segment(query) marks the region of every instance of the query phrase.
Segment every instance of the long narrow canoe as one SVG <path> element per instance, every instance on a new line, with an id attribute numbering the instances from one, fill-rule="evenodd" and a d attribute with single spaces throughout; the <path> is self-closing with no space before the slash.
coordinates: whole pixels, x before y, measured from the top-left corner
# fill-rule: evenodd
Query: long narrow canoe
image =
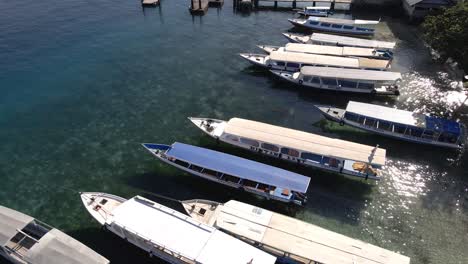
<path id="1" fill-rule="evenodd" d="M 302 205 L 307 201 L 306 193 L 311 179 L 305 176 L 268 165 L 212 150 L 176 142 L 175 144 L 169 145 L 146 143 L 142 145 L 157 158 L 162 161 L 196 176 L 228 186 L 246 191 L 266 198 L 289 203 L 294 203 Z"/>
<path id="2" fill-rule="evenodd" d="M 324 116 L 343 125 L 345 124 L 374 133 L 416 143 L 452 148 L 463 148 L 466 142 L 466 129 L 463 124 L 458 122 L 403 110 L 371 104 L 350 101 L 345 109 L 336 108 L 331 106 L 317 106 Z"/>
<path id="3" fill-rule="evenodd" d="M 208 135 L 223 142 L 255 152 L 278 158 L 298 164 L 317 168 L 350 176 L 378 180 L 380 179 L 380 169 L 385 165 L 386 155 L 386 150 L 378 147 L 374 147 L 338 139 L 331 138 L 301 131 L 272 125 L 255 121 L 238 118 L 232 118 L 228 121 L 206 118 L 201 118 L 189 117 L 192 123 Z"/>

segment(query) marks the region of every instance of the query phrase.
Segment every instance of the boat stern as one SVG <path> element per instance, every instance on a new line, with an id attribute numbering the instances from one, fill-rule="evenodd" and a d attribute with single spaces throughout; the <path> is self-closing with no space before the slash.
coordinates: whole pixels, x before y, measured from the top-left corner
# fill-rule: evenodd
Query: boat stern
<path id="1" fill-rule="evenodd" d="M 210 136 L 214 138 L 219 138 L 222 134 L 224 130 L 225 124 L 226 126 L 226 121 L 215 119 L 208 118 L 204 118 L 188 117 L 189 120 L 196 126 L 204 132 Z"/>
<path id="2" fill-rule="evenodd" d="M 82 202 L 86 209 L 91 215 L 97 221 L 102 225 L 105 225 L 106 221 L 113 216 L 112 211 L 116 208 L 122 203 L 126 201 L 126 199 L 117 196 L 104 193 L 96 192 L 80 192 L 80 197 Z"/>

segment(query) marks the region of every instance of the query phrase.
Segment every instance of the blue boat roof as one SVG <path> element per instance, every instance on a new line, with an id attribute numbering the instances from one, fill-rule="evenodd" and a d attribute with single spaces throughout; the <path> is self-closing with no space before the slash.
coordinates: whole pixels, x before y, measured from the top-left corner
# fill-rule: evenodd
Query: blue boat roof
<path id="1" fill-rule="evenodd" d="M 451 133 L 456 135 L 460 135 L 461 131 L 461 127 L 459 123 L 455 121 L 440 118 L 428 116 L 426 116 L 426 128 L 429 129 L 440 132 L 446 132 Z"/>
<path id="2" fill-rule="evenodd" d="M 307 191 L 310 180 L 310 178 L 302 175 L 278 168 L 257 162 L 231 155 L 203 148 L 177 142 L 176 141 L 166 153 L 166 155 L 209 169 L 246 179 L 262 183 L 303 193 Z"/>

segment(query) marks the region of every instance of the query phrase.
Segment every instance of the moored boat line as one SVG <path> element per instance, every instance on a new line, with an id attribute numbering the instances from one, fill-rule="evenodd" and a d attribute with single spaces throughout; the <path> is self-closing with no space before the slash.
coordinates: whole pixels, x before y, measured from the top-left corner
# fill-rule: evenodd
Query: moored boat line
<path id="1" fill-rule="evenodd" d="M 391 62 L 388 60 L 362 58 L 356 58 L 342 57 L 323 55 L 302 53 L 283 51 L 272 51 L 269 55 L 261 54 L 241 53 L 240 56 L 255 65 L 268 68 L 272 70 L 279 70 L 293 72 L 299 71 L 302 66 L 321 66 L 341 68 L 375 70 L 383 70 L 381 71 L 389 70 Z"/>
<path id="2" fill-rule="evenodd" d="M 449 120 L 392 108 L 371 104 L 350 101 L 345 109 L 336 108 L 331 106 L 317 106 L 324 116 L 333 121 L 348 125 L 378 134 L 408 141 L 418 143 L 451 148 L 463 148 L 466 138 L 466 128 L 461 124 L 457 122 Z"/>
<path id="3" fill-rule="evenodd" d="M 371 36 L 375 34 L 375 29 L 370 27 L 376 25 L 381 21 L 367 20 L 354 20 L 333 18 L 323 17 L 310 17 L 307 19 L 289 19 L 287 20 L 295 26 L 303 27 L 310 29 L 323 31 L 336 33 L 341 34 L 346 34 L 367 36 Z"/>
<path id="4" fill-rule="evenodd" d="M 240 263 L 263 264 L 272 264 L 276 261 L 275 257 L 199 221 L 141 196 L 136 196 L 128 200 L 111 194 L 92 192 L 80 193 L 82 202 L 89 213 L 106 229 L 147 252 L 152 256 L 156 256 L 170 263 L 179 264 L 217 264 L 222 263 L 235 264 Z"/>
<path id="5" fill-rule="evenodd" d="M 379 51 L 391 51 L 395 48 L 396 44 L 395 42 L 391 42 L 374 40 L 364 39 L 352 37 L 321 33 L 314 33 L 310 35 L 305 35 L 290 33 L 282 33 L 289 41 L 297 43 L 308 44 L 326 45 L 341 46 L 356 47 L 367 48 L 371 48 L 375 49 Z"/>
<path id="6" fill-rule="evenodd" d="M 186 212 L 196 220 L 219 229 L 243 240 L 277 256 L 286 263 L 326 263 L 343 264 L 354 263 L 397 264 L 410 264 L 410 259 L 403 255 L 324 229 L 318 226 L 248 204 L 233 200 L 227 202 L 223 204 L 212 201 L 195 199 L 181 202 Z"/>
<path id="7" fill-rule="evenodd" d="M 311 179 L 305 176 L 268 165 L 227 154 L 203 148 L 177 142 L 171 145 L 167 145 L 148 143 L 144 143 L 143 146 L 158 159 L 166 163 L 199 177 L 261 196 L 270 199 L 288 203 L 294 203 L 302 206 L 307 200 L 306 193 Z"/>
<path id="8" fill-rule="evenodd" d="M 346 47 L 330 46 L 310 44 L 292 43 L 287 43 L 284 47 L 276 46 L 262 45 L 258 45 L 259 48 L 270 54 L 271 52 L 280 51 L 292 52 L 312 54 L 316 54 L 336 56 L 343 57 L 363 57 L 375 59 L 390 59 L 392 58 L 391 54 L 385 51 L 381 52 L 371 48 Z"/>
<path id="9" fill-rule="evenodd" d="M 283 71 L 271 70 L 271 72 L 282 79 L 292 83 L 306 87 L 334 91 L 372 94 L 379 95 L 399 95 L 398 85 L 397 84 L 401 79 L 401 74 L 396 72 L 381 71 L 350 69 L 343 69 L 328 67 L 322 67 L 304 66 L 299 71 L 294 73 Z"/>
<path id="10" fill-rule="evenodd" d="M 109 261 L 85 245 L 64 233 L 30 216 L 4 206 L 0 206 L 0 255 L 13 263 L 26 264 L 104 264 L 109 263 Z"/>
<path id="11" fill-rule="evenodd" d="M 197 127 L 210 136 L 223 142 L 255 152 L 263 154 L 299 164 L 355 177 L 378 180 L 380 179 L 380 170 L 385 164 L 386 154 L 386 150 L 378 147 L 374 147 L 337 139 L 330 138 L 310 133 L 239 118 L 232 118 L 228 121 L 206 118 L 188 117 Z"/>

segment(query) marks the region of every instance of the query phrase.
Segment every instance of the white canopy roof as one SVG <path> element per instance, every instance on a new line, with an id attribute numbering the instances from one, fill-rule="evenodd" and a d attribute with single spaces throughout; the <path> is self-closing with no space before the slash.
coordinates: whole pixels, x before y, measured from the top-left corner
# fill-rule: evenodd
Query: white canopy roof
<path id="1" fill-rule="evenodd" d="M 378 264 L 409 264 L 410 260 L 408 257 L 390 251 L 322 228 L 302 221 L 234 200 L 231 200 L 223 205 L 219 205 L 211 221 L 216 227 L 276 249 L 284 251 L 300 257 L 322 263 L 347 264 L 355 263 Z"/>
<path id="2" fill-rule="evenodd" d="M 379 23 L 379 21 L 371 20 L 357 20 L 341 19 L 337 18 L 321 17 L 309 17 L 308 20 L 311 21 L 325 22 L 333 24 L 350 25 L 374 25 Z"/>
<path id="3" fill-rule="evenodd" d="M 35 244 L 25 253 L 25 258 L 32 263 L 37 264 L 61 264 L 65 263 L 70 264 L 101 264 L 109 263 L 109 261 L 97 253 L 80 242 L 60 231 L 54 228 L 48 232 Z M 1 206 L 0 207 L 0 245 L 3 246 L 14 236 L 27 225 L 35 219 L 20 212 Z"/>
<path id="4" fill-rule="evenodd" d="M 0 246 L 3 246 L 17 233 L 17 229 L 21 230 L 23 228 L 34 219 L 27 215 L 17 211 L 0 205 Z"/>
<path id="5" fill-rule="evenodd" d="M 342 36 L 320 33 L 313 33 L 310 38 L 311 41 L 316 42 L 321 42 L 336 45 L 346 46 L 365 47 L 383 49 L 388 49 L 390 50 L 395 48 L 396 42 L 390 42 L 373 40 Z"/>
<path id="6" fill-rule="evenodd" d="M 40 239 L 39 243 L 35 244 L 27 253 L 27 257 L 32 260 L 34 264 L 65 264 L 63 263 L 72 264 L 101 264 L 109 263 L 109 261 L 77 240 L 56 229 L 52 229 Z"/>
<path id="7" fill-rule="evenodd" d="M 409 111 L 401 110 L 383 106 L 372 104 L 363 103 L 352 101 L 350 101 L 347 106 L 346 111 L 382 120 L 390 121 L 391 122 L 420 127 L 425 127 L 425 120 L 426 116 L 422 114 L 414 113 Z"/>
<path id="8" fill-rule="evenodd" d="M 270 53 L 269 57 L 271 60 L 280 61 L 300 63 L 316 65 L 324 65 L 336 67 L 355 68 L 365 68 L 386 69 L 390 65 L 389 61 L 385 60 L 370 59 L 364 58 L 355 58 L 341 57 L 322 55 L 302 53 L 295 52 L 279 51 L 274 51 Z"/>
<path id="9" fill-rule="evenodd" d="M 238 118 L 231 118 L 227 123 L 225 127 L 224 132 L 229 134 L 278 145 L 283 147 L 287 147 L 302 151 L 309 152 L 321 155 L 358 161 L 367 163 L 374 147 L 343 140 L 331 138 L 301 131 L 267 124 L 259 122 Z M 383 166 L 385 163 L 386 149 L 378 148 L 374 156 L 372 164 Z"/>
<path id="10" fill-rule="evenodd" d="M 323 67 L 305 66 L 301 68 L 301 74 L 309 76 L 313 76 L 333 78 L 348 79 L 352 80 L 375 81 L 396 81 L 402 78 L 401 74 L 397 72 L 379 71 L 370 70 L 352 69 L 344 69 L 328 67 Z"/>
<path id="11" fill-rule="evenodd" d="M 316 54 L 321 54 L 339 56 L 363 56 L 370 57 L 377 56 L 374 49 L 368 48 L 344 47 L 333 46 L 319 45 L 307 44 L 293 43 L 289 43 L 284 47 L 285 51 L 292 52 L 298 52 Z"/>
<path id="12" fill-rule="evenodd" d="M 200 223 L 188 216 L 139 196 L 137 196 L 126 201 L 113 210 L 113 216 L 107 220 L 108 224 L 114 222 L 118 225 L 122 226 L 131 231 L 140 234 L 146 238 L 173 251 L 178 252 L 190 259 L 194 260 L 198 263 L 207 264 L 217 264 L 221 263 L 232 264 L 244 263 L 261 264 L 275 263 L 276 259 L 275 257 L 224 233 L 210 226 Z"/>

